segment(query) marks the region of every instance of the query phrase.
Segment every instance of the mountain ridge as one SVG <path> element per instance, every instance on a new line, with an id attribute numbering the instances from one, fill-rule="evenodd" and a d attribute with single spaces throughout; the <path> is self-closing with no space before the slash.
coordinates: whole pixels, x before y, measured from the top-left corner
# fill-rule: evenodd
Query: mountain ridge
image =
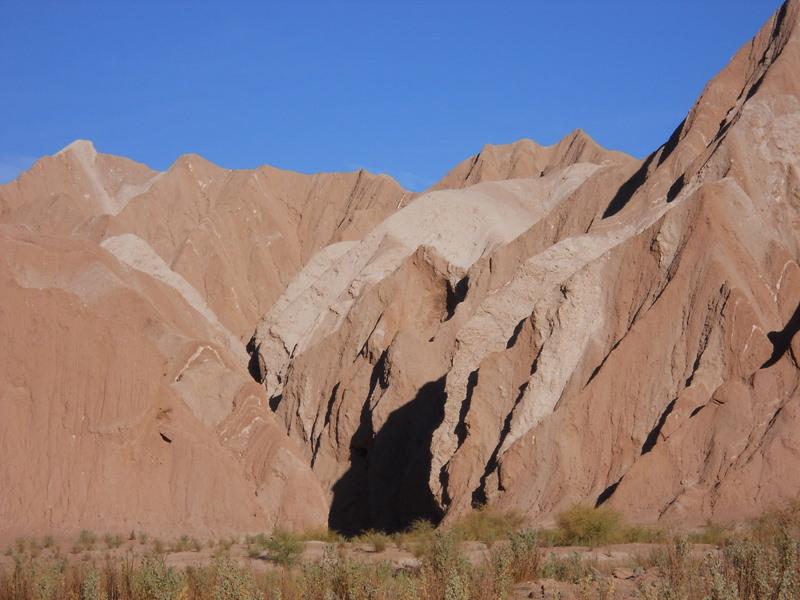
<path id="1" fill-rule="evenodd" d="M 601 148 L 579 129 L 549 147 L 524 139 L 508 145 L 487 145 L 421 194 L 409 192 L 389 176 L 359 171 L 307 175 L 266 166 L 245 170 L 224 169 L 194 154 L 182 155 L 164 172 L 95 150 L 92 142 L 77 140 L 0 188 L 0 341 L 0 444 L 7 459 L 0 471 L 0 537 L 88 528 L 217 534 L 325 527 L 353 534 L 367 529 L 402 530 L 418 518 L 447 523 L 485 503 L 544 524 L 573 503 L 614 506 L 635 522 L 691 525 L 711 520 L 743 519 L 800 494 L 797 436 L 800 426 L 798 340 L 800 189 L 800 1 L 789 0 L 708 84 L 669 139 L 643 160 Z"/>

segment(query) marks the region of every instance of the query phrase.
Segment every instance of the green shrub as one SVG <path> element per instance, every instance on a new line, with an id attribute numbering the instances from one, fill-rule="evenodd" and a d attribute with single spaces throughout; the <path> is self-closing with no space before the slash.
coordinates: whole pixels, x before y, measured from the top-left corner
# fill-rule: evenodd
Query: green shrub
<path id="1" fill-rule="evenodd" d="M 184 574 L 171 568 L 166 567 L 163 558 L 148 556 L 143 558 L 139 569 L 134 571 L 131 584 L 136 600 L 180 600 L 186 595 L 187 585 Z"/>
<path id="2" fill-rule="evenodd" d="M 479 541 L 490 543 L 506 538 L 514 532 L 524 527 L 525 519 L 516 513 L 499 511 L 491 507 L 484 506 L 465 515 L 452 526 L 453 530 L 460 539 Z"/>
<path id="3" fill-rule="evenodd" d="M 191 548 L 191 544 L 189 536 L 184 534 L 173 544 L 172 549 L 173 552 L 183 552 L 187 551 Z"/>
<path id="4" fill-rule="evenodd" d="M 550 553 L 544 561 L 539 569 L 539 577 L 549 579 L 576 584 L 591 576 L 592 572 L 589 564 L 576 553 L 572 553 L 566 557 L 559 557 L 554 553 Z"/>
<path id="5" fill-rule="evenodd" d="M 102 592 L 100 578 L 98 572 L 91 568 L 85 575 L 80 585 L 80 600 L 104 600 L 108 597 Z"/>
<path id="6" fill-rule="evenodd" d="M 732 538 L 733 532 L 727 527 L 719 523 L 707 521 L 705 526 L 699 531 L 692 532 L 687 535 L 688 540 L 692 543 L 697 543 L 714 545 L 718 546 L 722 545 L 727 541 Z"/>
<path id="7" fill-rule="evenodd" d="M 265 542 L 264 547 L 267 552 L 269 560 L 277 564 L 285 567 L 293 565 L 303 550 L 303 544 L 298 539 L 287 532 L 281 531 L 275 531 Z"/>
<path id="8" fill-rule="evenodd" d="M 568 545 L 582 545 L 595 546 L 610 543 L 619 539 L 622 530 L 620 515 L 615 511 L 605 508 L 593 508 L 581 505 L 577 505 L 557 515 L 557 523 L 563 537 L 563 544 Z"/>
<path id="9" fill-rule="evenodd" d="M 84 529 L 79 533 L 78 540 L 78 544 L 87 549 L 91 549 L 97 541 L 97 536 L 91 530 Z"/>
<path id="10" fill-rule="evenodd" d="M 357 538 L 356 541 L 372 546 L 374 551 L 378 553 L 385 551 L 387 547 L 392 541 L 391 537 L 385 533 L 374 530 L 369 530 Z"/>
<path id="11" fill-rule="evenodd" d="M 214 583 L 212 591 L 213 600 L 256 600 L 263 597 L 257 588 L 255 581 L 251 572 L 241 569 L 228 557 L 216 559 L 214 566 Z"/>
<path id="12" fill-rule="evenodd" d="M 64 581 L 62 569 L 64 565 L 54 562 L 49 562 L 34 569 L 33 586 L 34 595 L 33 596 L 35 600 L 55 600 L 63 596 L 63 589 Z"/>

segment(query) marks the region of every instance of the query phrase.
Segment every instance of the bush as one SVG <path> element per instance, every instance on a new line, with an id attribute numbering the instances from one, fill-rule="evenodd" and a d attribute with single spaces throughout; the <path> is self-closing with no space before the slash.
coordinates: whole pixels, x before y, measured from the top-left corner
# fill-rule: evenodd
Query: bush
<path id="1" fill-rule="evenodd" d="M 107 597 L 102 592 L 100 578 L 96 570 L 90 569 L 85 575 L 80 585 L 80 600 L 103 600 Z"/>
<path id="2" fill-rule="evenodd" d="M 97 536 L 91 530 L 84 529 L 79 533 L 78 540 L 78 544 L 83 547 L 87 549 L 91 549 L 97 541 Z"/>
<path id="3" fill-rule="evenodd" d="M 539 569 L 539 577 L 549 579 L 576 584 L 591 576 L 592 572 L 590 566 L 577 553 L 573 553 L 566 557 L 559 557 L 554 553 L 550 553 Z"/>
<path id="4" fill-rule="evenodd" d="M 277 564 L 285 567 L 293 565 L 303 550 L 303 543 L 286 531 L 276 531 L 265 542 L 264 547 L 267 552 L 269 560 Z"/>
<path id="5" fill-rule="evenodd" d="M 182 573 L 166 566 L 162 557 L 150 557 L 144 557 L 138 570 L 134 572 L 131 583 L 132 589 L 137 600 L 179 600 L 185 596 L 187 589 L 186 577 Z"/>
<path id="6" fill-rule="evenodd" d="M 583 545 L 594 546 L 606 544 L 619 540 L 622 529 L 620 515 L 615 511 L 605 508 L 593 508 L 581 505 L 576 505 L 558 515 L 557 522 L 562 535 L 562 543 L 566 545 Z"/>
<path id="7" fill-rule="evenodd" d="M 484 506 L 469 513 L 453 525 L 452 529 L 461 540 L 471 540 L 492 543 L 500 539 L 506 539 L 514 532 L 521 529 L 525 523 L 524 519 L 516 513 L 499 511 L 488 506 Z"/>
<path id="8" fill-rule="evenodd" d="M 263 598 L 256 586 L 252 573 L 239 568 L 228 556 L 215 560 L 214 571 L 213 600 L 255 600 Z"/>
<path id="9" fill-rule="evenodd" d="M 35 600 L 55 600 L 62 597 L 64 581 L 62 569 L 63 565 L 57 563 L 51 562 L 34 569 L 33 588 Z"/>
<path id="10" fill-rule="evenodd" d="M 391 542 L 391 537 L 386 534 L 385 533 L 373 530 L 369 530 L 357 538 L 357 541 L 373 546 L 373 551 L 379 553 L 385 551 L 387 547 Z"/>

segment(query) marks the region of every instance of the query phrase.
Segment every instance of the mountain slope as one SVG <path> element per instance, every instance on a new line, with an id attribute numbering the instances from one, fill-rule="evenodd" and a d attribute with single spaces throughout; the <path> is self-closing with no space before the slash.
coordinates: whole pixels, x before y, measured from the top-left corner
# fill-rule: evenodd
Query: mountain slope
<path id="1" fill-rule="evenodd" d="M 455 168 L 442 185 L 452 187 L 522 175 L 535 179 L 476 185 L 456 194 L 467 206 L 442 208 L 442 213 L 459 216 L 454 226 L 426 206 L 446 205 L 439 192 L 426 194 L 386 222 L 420 211 L 398 234 L 379 226 L 357 246 L 342 248 L 296 280 L 261 323 L 256 334 L 267 390 L 288 430 L 304 443 L 308 460 L 323 485 L 333 490 L 330 523 L 355 530 L 367 527 L 401 528 L 415 518 L 452 518 L 483 502 L 516 509 L 542 522 L 573 502 L 617 504 L 639 520 L 671 519 L 686 522 L 749 516 L 798 494 L 800 480 L 783 475 L 795 456 L 797 364 L 791 349 L 797 318 L 798 118 L 798 2 L 788 2 L 711 83 L 670 139 L 644 161 L 611 160 L 606 152 L 570 152 L 574 139 L 544 150 L 526 142 L 485 152 Z M 500 215 L 510 189 L 522 185 L 532 213 L 507 217 L 520 228 L 488 241 L 485 229 L 470 226 L 469 194 L 485 194 Z M 558 187 L 578 170 L 584 169 L 575 184 Z M 442 229 L 417 237 L 432 222 Z M 567 166 L 570 160 L 597 161 Z"/>
<path id="2" fill-rule="evenodd" d="M 307 175 L 266 167 L 241 171 L 221 168 L 195 155 L 184 155 L 163 173 L 126 159 L 98 153 L 88 141 L 77 141 L 0 188 L 0 448 L 5 459 L 0 467 L 0 538 L 85 528 L 207 535 L 323 526 L 350 533 L 372 528 L 401 530 L 418 518 L 447 522 L 484 503 L 520 511 L 539 524 L 575 502 L 618 507 L 633 521 L 691 523 L 748 517 L 800 494 L 798 468 L 800 313 L 800 0 L 790 0 L 708 85 L 671 137 L 643 161 L 601 148 L 579 129 L 551 147 L 525 140 L 505 146 L 487 146 L 424 194 L 409 193 L 388 177 L 365 172 Z"/>

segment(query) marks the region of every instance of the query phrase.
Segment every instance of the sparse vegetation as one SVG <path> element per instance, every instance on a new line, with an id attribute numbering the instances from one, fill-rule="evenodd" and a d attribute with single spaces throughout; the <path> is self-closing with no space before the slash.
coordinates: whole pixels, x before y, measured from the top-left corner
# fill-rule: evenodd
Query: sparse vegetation
<path id="1" fill-rule="evenodd" d="M 286 567 L 293 565 L 297 560 L 303 549 L 303 545 L 301 541 L 291 534 L 283 531 L 277 531 L 267 538 L 264 547 L 267 553 L 268 559 L 279 565 Z"/>
<path id="2" fill-rule="evenodd" d="M 392 538 L 388 534 L 374 530 L 369 530 L 355 539 L 355 541 L 371 546 L 374 552 L 384 552 L 389 545 L 392 544 Z"/>
<path id="3" fill-rule="evenodd" d="M 433 600 L 510 599 L 516 583 L 537 580 L 549 586 L 548 597 L 561 597 L 556 585 L 567 586 L 576 598 L 602 600 L 621 598 L 610 568 L 590 558 L 586 551 L 568 553 L 561 549 L 545 550 L 542 545 L 556 539 L 596 544 L 633 538 L 666 537 L 660 530 L 626 528 L 619 515 L 583 508 L 562 514 L 558 528 L 544 532 L 525 529 L 512 531 L 509 524 L 518 520 L 482 509 L 479 515 L 438 530 L 421 521 L 406 532 L 392 536 L 370 530 L 350 543 L 329 543 L 322 558 L 299 561 L 305 535 L 280 532 L 245 537 L 235 549 L 231 537 L 218 541 L 213 551 L 225 550 L 201 565 L 181 569 L 170 567 L 163 556 L 133 545 L 124 554 L 112 552 L 114 536 L 104 536 L 105 546 L 96 547 L 97 537 L 82 531 L 75 543 L 83 548 L 75 557 L 61 555 L 54 541 L 20 538 L 8 548 L 5 567 L 0 569 L 0 600 L 262 600 L 390 600 Z M 774 511 L 740 529 L 707 524 L 706 531 L 674 537 L 625 566 L 636 577 L 636 583 L 629 583 L 626 594 L 635 593 L 642 600 L 788 600 L 800 597 L 800 512 L 793 507 L 784 511 Z M 417 552 L 419 563 L 400 568 L 377 558 L 359 559 L 399 541 Z M 200 548 L 200 542 L 184 535 L 168 549 Z M 464 552 L 477 537 L 492 545 L 469 556 Z M 252 570 L 242 558 L 241 549 L 262 561 Z M 716 549 L 693 544 L 697 540 L 719 540 Z"/>
<path id="4" fill-rule="evenodd" d="M 603 508 L 593 508 L 577 505 L 559 514 L 557 522 L 562 538 L 561 545 L 581 545 L 594 546 L 606 544 L 620 540 L 622 527 L 620 515 L 614 510 Z"/>
<path id="5" fill-rule="evenodd" d="M 104 537 L 104 542 L 107 548 L 114 549 L 119 548 L 122 544 L 123 540 L 121 536 L 117 534 L 113 534 L 107 533 Z"/>
<path id="6" fill-rule="evenodd" d="M 504 512 L 484 506 L 468 514 L 454 524 L 452 528 L 459 540 L 471 540 L 492 543 L 501 539 L 506 539 L 514 532 L 521 530 L 525 525 L 524 518 L 513 512 Z"/>

